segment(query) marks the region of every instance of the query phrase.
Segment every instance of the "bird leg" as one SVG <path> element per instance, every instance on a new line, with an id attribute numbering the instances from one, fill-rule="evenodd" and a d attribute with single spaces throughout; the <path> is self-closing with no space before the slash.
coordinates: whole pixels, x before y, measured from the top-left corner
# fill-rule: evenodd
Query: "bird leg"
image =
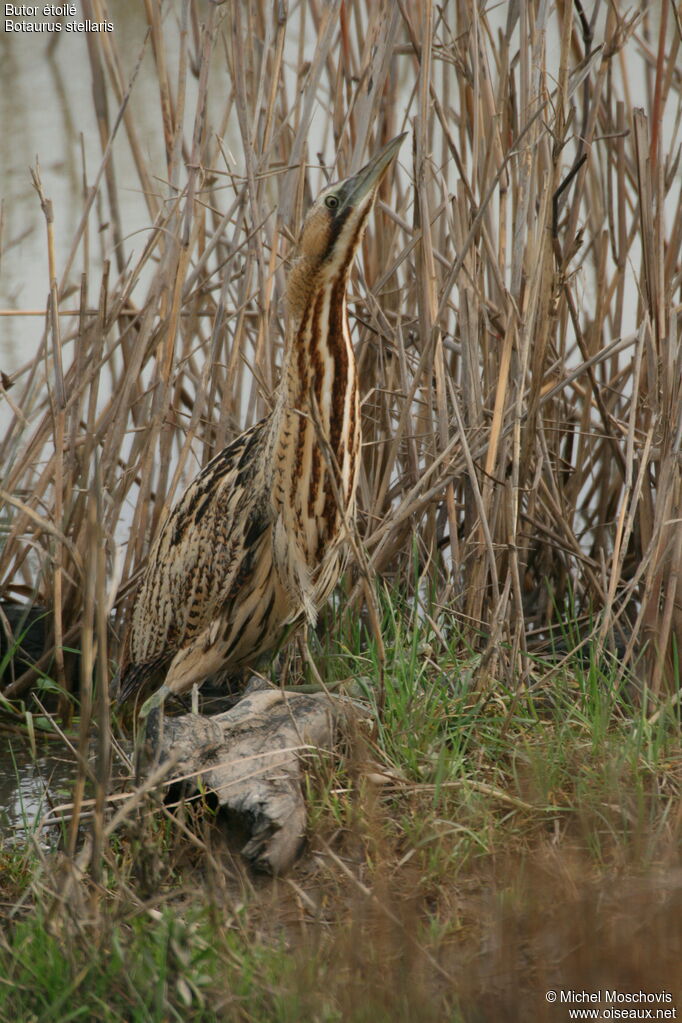
<path id="1" fill-rule="evenodd" d="M 172 691 L 167 685 L 164 684 L 145 701 L 138 714 L 138 728 L 135 742 L 134 759 L 136 784 L 139 784 L 144 746 L 148 739 L 152 741 L 155 750 L 160 750 L 163 731 L 163 715 L 165 701 Z"/>
<path id="2" fill-rule="evenodd" d="M 146 700 L 139 712 L 138 719 L 142 722 L 146 722 L 151 713 L 156 710 L 162 713 L 165 701 L 172 691 L 165 683 L 161 687 Z"/>

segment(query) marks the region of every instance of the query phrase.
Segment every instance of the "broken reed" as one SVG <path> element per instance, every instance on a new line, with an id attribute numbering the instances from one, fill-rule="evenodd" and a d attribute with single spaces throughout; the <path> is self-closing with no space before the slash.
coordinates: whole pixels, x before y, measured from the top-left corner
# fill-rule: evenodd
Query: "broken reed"
<path id="1" fill-rule="evenodd" d="M 675 686 L 682 621 L 680 254 L 682 219 L 679 170 L 680 28 L 673 9 L 608 4 L 603 22 L 589 23 L 581 5 L 522 3 L 505 7 L 494 24 L 473 0 L 446 3 L 345 0 L 210 5 L 177 3 L 172 20 L 156 0 L 146 0 L 149 39 L 141 39 L 138 65 L 120 53 L 116 34 L 88 37 L 88 56 L 102 152 L 101 165 L 83 171 L 83 210 L 65 265 L 51 269 L 49 313 L 35 358 L 3 382 L 11 423 L 0 445 L 2 520 L 0 596 L 48 606 L 53 626 L 41 667 L 54 672 L 65 693 L 74 683 L 60 648 L 81 648 L 82 729 L 87 734 L 94 665 L 101 695 L 108 685 L 107 616 L 113 610 L 116 637 L 154 532 L 187 479 L 236 433 L 269 410 L 281 363 L 286 256 L 310 195 L 327 177 L 350 173 L 385 140 L 408 128 L 412 140 L 373 223 L 352 281 L 350 306 L 363 392 L 364 447 L 357 528 L 375 579 L 432 597 L 429 612 L 443 633 L 458 631 L 481 652 L 478 685 L 522 685 L 533 668 L 529 648 L 574 614 L 579 623 L 568 639 L 618 653 L 622 672 L 634 670 L 654 696 Z M 157 78 L 165 166 L 150 165 L 135 118 L 135 76 L 149 46 Z M 143 247 L 119 214 L 117 152 L 128 144 L 134 164 L 150 220 Z M 29 694 L 39 674 L 31 669 L 4 685 L 9 700 Z M 111 261 L 101 271 L 91 251 L 97 231 L 106 239 Z M 364 591 L 351 566 L 344 585 L 358 604 Z M 104 0 L 86 4 L 95 19 L 108 17 Z M 60 307 L 78 305 L 80 315 L 59 317 Z"/>

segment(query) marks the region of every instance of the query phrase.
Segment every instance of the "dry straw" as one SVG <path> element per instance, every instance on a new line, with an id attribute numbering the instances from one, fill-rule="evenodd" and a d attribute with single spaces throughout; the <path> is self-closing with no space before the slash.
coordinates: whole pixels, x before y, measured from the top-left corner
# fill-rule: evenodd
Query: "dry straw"
<path id="1" fill-rule="evenodd" d="M 49 181 L 35 168 L 34 181 L 46 217 L 50 270 L 48 312 L 35 359 L 2 381 L 11 421 L 1 442 L 0 597 L 46 606 L 52 623 L 44 660 L 65 692 L 74 684 L 65 647 L 82 649 L 83 757 L 96 676 L 100 721 L 105 715 L 111 609 L 114 643 L 153 534 L 186 480 L 224 444 L 270 408 L 282 355 L 282 292 L 290 243 L 307 201 L 328 173 L 348 173 L 394 134 L 410 131 L 399 171 L 382 198 L 352 281 L 350 309 L 362 382 L 364 447 L 357 532 L 363 571 L 351 568 L 344 584 L 351 599 L 363 600 L 365 572 L 398 588 L 418 586 L 436 602 L 428 609 L 444 637 L 458 634 L 481 650 L 479 685 L 523 685 L 531 669 L 530 647 L 570 613 L 583 615 L 582 639 L 613 655 L 656 695 L 673 686 L 682 630 L 681 438 L 682 428 L 680 117 L 680 22 L 674 4 L 599 4 L 524 2 L 484 9 L 472 0 L 382 0 L 166 4 L 144 0 L 149 30 L 138 55 L 120 52 L 117 33 L 88 36 L 88 53 L 102 157 L 93 179 L 84 169 L 83 210 L 65 266 L 55 266 Z M 142 57 L 155 63 L 165 167 L 151 166 L 136 121 L 136 73 Z M 116 153 L 128 145 L 138 179 L 124 182 L 145 196 L 150 224 L 143 245 L 121 218 Z M 5 697 L 26 696 L 39 672 L 32 669 L 6 682 Z M 109 19 L 106 0 L 89 0 L 82 12 L 93 20 Z M 99 265 L 92 240 L 99 231 L 108 242 L 111 264 Z"/>

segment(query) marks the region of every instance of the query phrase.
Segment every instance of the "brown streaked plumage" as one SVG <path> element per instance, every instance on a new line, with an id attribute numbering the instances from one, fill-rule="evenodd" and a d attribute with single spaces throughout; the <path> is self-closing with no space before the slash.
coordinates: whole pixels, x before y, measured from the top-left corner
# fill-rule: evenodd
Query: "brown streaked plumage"
<path id="1" fill-rule="evenodd" d="M 222 668 L 247 668 L 278 645 L 289 625 L 314 619 L 336 583 L 343 560 L 344 515 L 353 514 L 360 448 L 360 423 L 357 375 L 346 310 L 346 283 L 381 181 L 405 136 L 394 139 L 356 175 L 324 190 L 306 216 L 287 282 L 287 346 L 281 382 L 273 412 L 226 447 L 196 477 L 165 521 L 152 547 L 146 571 L 135 600 L 121 665 L 119 701 L 127 700 L 149 682 L 166 681 L 141 711 L 143 715 L 162 703 L 168 693 L 182 693 Z"/>

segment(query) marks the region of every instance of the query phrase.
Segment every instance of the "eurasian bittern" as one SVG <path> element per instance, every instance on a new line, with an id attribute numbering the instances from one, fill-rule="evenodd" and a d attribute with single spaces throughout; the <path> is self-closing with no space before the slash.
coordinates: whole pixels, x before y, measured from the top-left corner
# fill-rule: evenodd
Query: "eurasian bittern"
<path id="1" fill-rule="evenodd" d="M 346 307 L 347 280 L 380 185 L 405 136 L 392 139 L 358 174 L 324 189 L 307 213 L 287 281 L 287 343 L 281 382 L 273 411 L 220 452 L 196 477 L 165 521 L 152 547 L 146 571 L 135 600 L 122 660 L 119 700 L 124 701 L 150 682 L 166 680 L 141 710 L 143 717 L 171 693 L 182 693 L 222 668 L 249 668 L 280 643 L 289 626 L 314 619 L 336 583 L 343 563 L 344 519 L 353 515 L 361 444 L 358 381 Z"/>

